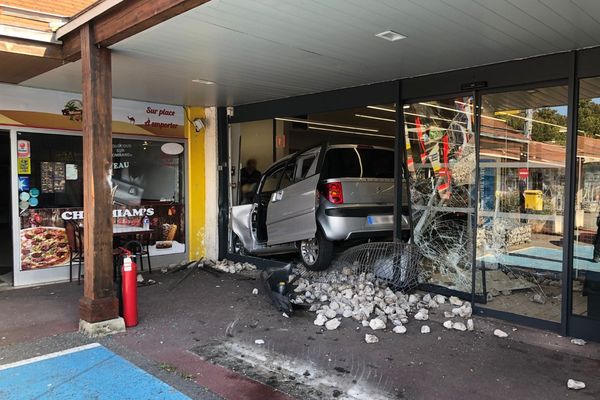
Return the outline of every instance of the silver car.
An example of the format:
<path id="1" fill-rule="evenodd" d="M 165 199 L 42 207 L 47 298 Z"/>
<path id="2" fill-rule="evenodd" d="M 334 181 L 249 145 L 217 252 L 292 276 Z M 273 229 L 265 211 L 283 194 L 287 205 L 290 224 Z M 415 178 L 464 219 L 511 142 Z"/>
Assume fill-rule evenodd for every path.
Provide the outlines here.
<path id="1" fill-rule="evenodd" d="M 391 237 L 393 229 L 394 180 L 394 151 L 389 148 L 363 145 L 325 145 L 290 155 L 273 164 L 264 174 L 259 183 L 252 203 L 232 207 L 233 251 L 240 254 L 267 255 L 299 252 L 303 263 L 311 270 L 321 270 L 327 268 L 332 260 L 334 243 Z M 402 214 L 402 230 L 408 230 L 407 217 Z"/>

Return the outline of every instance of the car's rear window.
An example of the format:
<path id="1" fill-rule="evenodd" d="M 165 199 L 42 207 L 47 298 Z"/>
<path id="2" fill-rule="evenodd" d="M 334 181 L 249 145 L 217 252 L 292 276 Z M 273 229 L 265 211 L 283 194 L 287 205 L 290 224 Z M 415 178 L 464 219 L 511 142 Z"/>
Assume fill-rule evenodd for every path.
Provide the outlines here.
<path id="1" fill-rule="evenodd" d="M 393 151 L 380 149 L 366 148 L 334 148 L 327 151 L 321 172 L 321 179 L 342 178 L 350 177 L 363 178 L 394 178 L 394 155 Z"/>

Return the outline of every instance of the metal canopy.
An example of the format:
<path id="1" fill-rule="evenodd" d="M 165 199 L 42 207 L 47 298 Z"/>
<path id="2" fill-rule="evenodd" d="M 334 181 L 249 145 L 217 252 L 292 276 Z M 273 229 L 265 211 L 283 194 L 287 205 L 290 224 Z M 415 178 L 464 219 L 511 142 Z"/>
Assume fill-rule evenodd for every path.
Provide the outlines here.
<path id="1" fill-rule="evenodd" d="M 592 46 L 600 45 L 600 2 L 589 0 L 541 0 L 537 1 L 511 0 L 325 0 L 306 1 L 285 0 L 214 0 L 113 45 L 113 90 L 115 97 L 188 105 L 237 105 L 463 68 Z M 24 82 L 23 85 L 80 92 L 81 70 L 79 63 L 71 63 Z M 392 29 L 408 38 L 390 43 L 374 35 Z M 215 85 L 193 83 L 194 79 L 213 81 Z"/>

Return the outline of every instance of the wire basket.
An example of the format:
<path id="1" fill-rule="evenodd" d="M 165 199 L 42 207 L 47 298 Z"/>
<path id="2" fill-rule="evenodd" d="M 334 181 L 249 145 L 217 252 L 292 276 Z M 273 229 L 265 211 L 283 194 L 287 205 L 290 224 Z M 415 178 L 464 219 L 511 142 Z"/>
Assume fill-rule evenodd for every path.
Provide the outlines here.
<path id="1" fill-rule="evenodd" d="M 418 284 L 420 254 L 416 245 L 400 242 L 370 242 L 350 248 L 340 255 L 329 270 L 320 272 L 308 271 L 300 265 L 295 272 L 299 275 L 314 282 L 332 283 L 332 281 L 337 280 L 346 275 L 349 270 L 354 275 L 366 274 L 367 280 L 385 282 L 396 290 L 407 291 L 414 289 Z"/>

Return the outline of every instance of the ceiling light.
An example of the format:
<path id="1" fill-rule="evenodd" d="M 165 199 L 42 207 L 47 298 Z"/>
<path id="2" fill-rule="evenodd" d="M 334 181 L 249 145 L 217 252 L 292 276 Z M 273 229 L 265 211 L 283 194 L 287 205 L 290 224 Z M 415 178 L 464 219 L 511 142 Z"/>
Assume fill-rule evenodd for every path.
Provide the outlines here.
<path id="1" fill-rule="evenodd" d="M 207 80 L 201 79 L 192 79 L 193 84 L 194 83 L 208 85 L 214 85 L 215 83 L 215 82 Z"/>
<path id="2" fill-rule="evenodd" d="M 324 128 L 312 126 L 307 127 L 311 130 L 315 130 L 332 132 L 349 134 L 356 135 L 364 136 L 379 137 L 389 139 L 394 139 L 394 136 L 381 134 L 376 134 L 359 132 L 355 132 L 330 128 Z"/>
<path id="3" fill-rule="evenodd" d="M 375 35 L 377 37 L 382 38 L 391 42 L 393 42 L 404 39 L 407 37 L 403 35 L 391 30 L 387 30 L 387 31 L 382 32 Z"/>
<path id="4" fill-rule="evenodd" d="M 391 108 L 380 106 L 367 106 L 367 108 L 377 110 L 389 112 L 394 112 L 396 111 L 395 108 Z"/>
<path id="5" fill-rule="evenodd" d="M 360 114 L 355 114 L 356 117 L 366 118 L 376 120 L 378 120 L 390 122 L 396 122 L 395 119 L 392 119 L 374 116 L 370 115 Z"/>
<path id="6" fill-rule="evenodd" d="M 348 129 L 364 131 L 371 132 L 378 132 L 378 129 L 365 128 L 361 127 L 343 125 L 314 121 L 295 118 L 275 118 L 275 120 L 290 122 L 301 123 L 309 125 L 325 126 L 330 127 Z"/>

